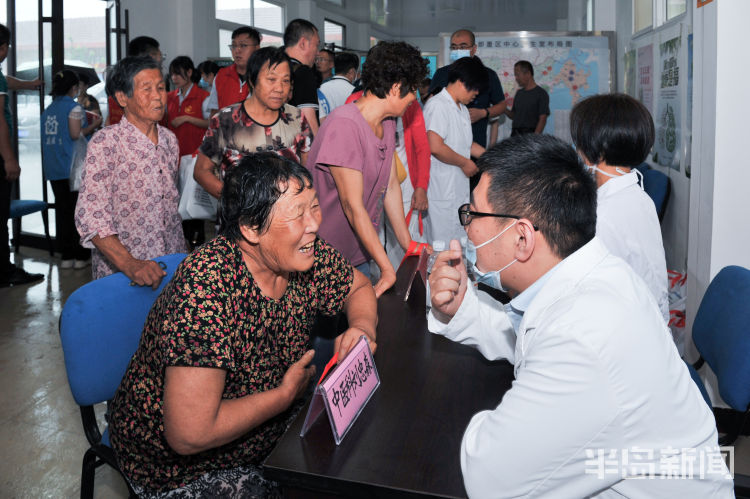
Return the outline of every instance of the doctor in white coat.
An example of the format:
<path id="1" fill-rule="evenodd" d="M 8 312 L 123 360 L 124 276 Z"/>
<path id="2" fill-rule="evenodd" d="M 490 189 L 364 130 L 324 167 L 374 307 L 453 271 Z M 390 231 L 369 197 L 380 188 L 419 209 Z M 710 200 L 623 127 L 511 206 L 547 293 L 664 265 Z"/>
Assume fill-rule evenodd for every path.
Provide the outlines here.
<path id="1" fill-rule="evenodd" d="M 553 498 L 630 497 L 733 498 L 733 483 L 721 455 L 713 416 L 679 356 L 655 300 L 644 283 L 623 260 L 612 255 L 596 236 L 596 185 L 570 146 L 551 136 L 525 135 L 509 139 L 488 150 L 478 161 L 481 176 L 470 205 L 460 209 L 460 219 L 470 242 L 466 257 L 479 281 L 508 292 L 513 299 L 504 307 L 476 289 L 468 279 L 458 243 L 452 240 L 450 250 L 439 254 L 430 278 L 432 308 L 428 318 L 430 331 L 479 349 L 488 359 L 507 359 L 514 364 L 516 380 L 495 409 L 480 412 L 471 419 L 463 437 L 460 457 L 465 486 L 470 497 L 549 497 Z"/>
<path id="2" fill-rule="evenodd" d="M 639 101 L 625 94 L 603 94 L 590 97 L 581 101 L 573 108 L 570 118 L 571 136 L 579 153 L 598 184 L 597 225 L 596 234 L 611 253 L 624 259 L 645 282 L 657 301 L 666 324 L 669 320 L 668 277 L 660 225 L 654 203 L 638 182 L 639 172 L 630 168 L 640 165 L 646 158 L 653 145 L 655 133 L 653 121 L 649 112 Z"/>

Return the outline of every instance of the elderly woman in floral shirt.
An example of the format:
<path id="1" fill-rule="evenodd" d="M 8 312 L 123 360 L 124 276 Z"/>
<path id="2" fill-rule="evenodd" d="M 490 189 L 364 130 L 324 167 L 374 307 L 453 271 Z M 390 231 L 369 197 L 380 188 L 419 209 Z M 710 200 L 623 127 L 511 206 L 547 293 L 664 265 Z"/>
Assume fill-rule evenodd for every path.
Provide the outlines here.
<path id="1" fill-rule="evenodd" d="M 245 100 L 222 109 L 212 118 L 200 149 L 194 172 L 195 180 L 216 198 L 220 197 L 223 175 L 246 154 L 269 150 L 304 165 L 310 146 L 309 127 L 299 109 L 286 103 L 291 91 L 291 64 L 283 48 L 265 47 L 254 52 L 248 63 L 247 75 L 251 90 L 250 96 Z M 214 173 L 218 167 L 221 174 L 219 179 Z"/>
<path id="2" fill-rule="evenodd" d="M 139 285 L 157 287 L 165 273 L 152 258 L 167 254 L 186 251 L 187 247 L 183 234 L 178 209 L 179 196 L 176 183 L 179 164 L 179 147 L 174 134 L 158 124 L 166 110 L 166 92 L 163 76 L 157 63 L 149 57 L 127 57 L 114 66 L 107 79 L 107 92 L 115 98 L 124 110 L 124 118 L 118 123 L 97 132 L 89 143 L 75 215 L 76 226 L 83 246 L 92 248 L 92 269 L 94 279 L 121 271 Z"/>
<path id="3" fill-rule="evenodd" d="M 345 311 L 349 328 L 336 339 L 335 347 L 342 358 L 364 334 L 374 351 L 377 319 L 375 294 L 367 278 L 348 263 L 340 253 L 316 236 L 322 215 L 310 173 L 301 165 L 270 152 L 248 155 L 226 174 L 221 206 L 222 232 L 186 258 L 154 304 L 144 327 L 142 338 L 110 407 L 111 441 L 121 467 L 140 497 L 276 497 L 278 490 L 263 477 L 259 466 L 274 447 L 299 405 L 293 402 L 301 396 L 314 373 L 312 350 L 307 351 L 310 331 L 317 314 L 331 316 Z"/>

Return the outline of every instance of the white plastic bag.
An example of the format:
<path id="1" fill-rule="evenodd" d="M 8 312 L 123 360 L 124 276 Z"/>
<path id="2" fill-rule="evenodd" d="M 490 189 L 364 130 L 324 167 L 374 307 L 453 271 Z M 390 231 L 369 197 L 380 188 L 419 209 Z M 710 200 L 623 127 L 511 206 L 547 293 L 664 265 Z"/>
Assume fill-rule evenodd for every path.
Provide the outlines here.
<path id="1" fill-rule="evenodd" d="M 181 195 L 178 209 L 179 213 L 183 220 L 194 219 L 198 219 L 215 220 L 217 211 L 218 200 L 212 196 L 199 185 L 193 177 L 194 167 L 198 156 L 190 155 L 186 155 L 181 157 L 180 163 L 178 188 Z"/>
<path id="2" fill-rule="evenodd" d="M 71 191 L 79 191 L 80 189 L 82 174 L 84 167 L 87 150 L 87 144 L 88 142 L 85 137 L 81 136 L 75 141 L 74 140 L 71 162 L 71 167 L 69 177 L 69 186 Z"/>

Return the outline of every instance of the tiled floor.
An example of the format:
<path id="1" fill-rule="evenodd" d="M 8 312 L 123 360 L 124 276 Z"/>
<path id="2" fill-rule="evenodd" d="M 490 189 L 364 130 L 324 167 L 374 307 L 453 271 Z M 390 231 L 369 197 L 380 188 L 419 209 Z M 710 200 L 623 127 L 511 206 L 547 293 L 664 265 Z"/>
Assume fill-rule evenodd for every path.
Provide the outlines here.
<path id="1" fill-rule="evenodd" d="M 68 388 L 58 333 L 58 318 L 65 300 L 72 291 L 89 280 L 90 268 L 82 270 L 60 270 L 57 259 L 51 259 L 46 252 L 23 248 L 17 258 L 28 271 L 43 273 L 46 277 L 44 282 L 29 286 L 0 289 L 0 394 L 0 450 L 0 498 L 78 498 L 80 493 L 81 458 L 87 446 L 81 425 L 80 414 Z M 98 468 L 95 484 L 95 498 L 127 498 L 127 490 L 120 476 L 106 465 Z M 736 444 L 735 472 L 750 474 L 750 438 L 745 437 Z"/>

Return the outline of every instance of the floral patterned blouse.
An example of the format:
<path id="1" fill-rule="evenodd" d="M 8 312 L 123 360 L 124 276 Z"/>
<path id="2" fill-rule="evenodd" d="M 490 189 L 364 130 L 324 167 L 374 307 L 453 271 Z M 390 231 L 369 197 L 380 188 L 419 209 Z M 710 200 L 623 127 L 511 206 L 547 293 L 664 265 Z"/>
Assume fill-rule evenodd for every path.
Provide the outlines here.
<path id="1" fill-rule="evenodd" d="M 165 368 L 169 366 L 187 366 L 221 368 L 227 371 L 222 399 L 232 399 L 278 387 L 286 371 L 308 349 L 309 333 L 317 314 L 333 315 L 342 310 L 353 281 L 353 268 L 338 252 L 320 239 L 316 240 L 314 265 L 308 272 L 292 273 L 285 294 L 278 300 L 263 295 L 245 264 L 239 246 L 223 236 L 218 236 L 187 257 L 156 301 L 147 319 L 140 342 L 111 405 L 110 426 L 112 444 L 122 469 L 133 482 L 148 489 L 161 491 L 182 487 L 209 471 L 236 467 L 246 463 L 257 466 L 265 459 L 285 430 L 291 409 L 265 422 L 234 441 L 220 447 L 189 456 L 179 455 L 170 448 L 164 436 L 162 404 Z"/>
<path id="2" fill-rule="evenodd" d="M 310 131 L 306 120 L 296 107 L 286 104 L 279 111 L 279 116 L 274 123 L 267 125 L 258 123 L 250 117 L 245 109 L 244 101 L 224 108 L 211 118 L 209 125 L 199 150 L 215 164 L 220 166 L 222 179 L 227 169 L 236 164 L 244 154 L 267 151 L 273 151 L 282 156 L 300 163 L 300 155 L 310 150 Z"/>
<path id="3" fill-rule="evenodd" d="M 92 248 L 92 268 L 94 280 L 119 271 L 107 258 L 95 248 L 90 239 L 98 235 L 101 239 L 115 234 L 128 251 L 137 259 L 151 259 L 163 255 L 187 251 L 178 208 L 177 174 L 179 166 L 179 148 L 175 135 L 166 128 L 158 126 L 158 145 L 154 143 L 124 117 L 119 123 L 105 128 L 96 133 L 88 144 L 80 191 L 75 211 L 75 221 L 83 246 Z"/>

